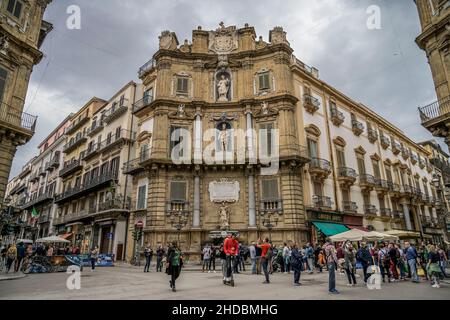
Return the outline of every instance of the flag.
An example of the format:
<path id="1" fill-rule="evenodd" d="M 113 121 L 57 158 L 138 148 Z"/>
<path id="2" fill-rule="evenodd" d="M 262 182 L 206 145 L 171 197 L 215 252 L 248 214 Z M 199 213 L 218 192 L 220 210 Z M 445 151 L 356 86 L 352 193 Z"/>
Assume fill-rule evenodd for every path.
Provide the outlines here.
<path id="1" fill-rule="evenodd" d="M 37 210 L 36 211 L 35 207 L 33 207 L 32 212 L 33 213 L 31 213 L 33 218 L 35 218 L 39 216 L 39 214 Z"/>

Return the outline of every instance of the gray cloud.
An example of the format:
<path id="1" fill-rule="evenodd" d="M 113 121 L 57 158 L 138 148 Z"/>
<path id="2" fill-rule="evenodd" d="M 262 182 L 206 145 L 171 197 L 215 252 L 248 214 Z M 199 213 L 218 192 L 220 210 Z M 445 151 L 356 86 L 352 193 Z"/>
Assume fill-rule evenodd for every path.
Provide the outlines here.
<path id="1" fill-rule="evenodd" d="M 420 30 L 417 11 L 413 1 L 362 0 L 358 1 L 323 0 L 315 1 L 300 0 L 282 1 L 215 1 L 185 0 L 163 1 L 132 0 L 128 1 L 114 0 L 105 1 L 73 0 L 69 1 L 54 1 L 48 8 L 45 19 L 53 23 L 55 28 L 48 37 L 42 49 L 46 56 L 33 72 L 27 97 L 26 108 L 28 112 L 39 116 L 37 131 L 31 142 L 19 149 L 13 165 L 11 176 L 16 175 L 27 160 L 37 153 L 37 146 L 70 112 L 74 112 L 93 96 L 109 99 L 122 85 L 131 80 L 137 81 L 137 70 L 156 52 L 160 31 L 167 29 L 176 32 L 180 43 L 187 39 L 191 40 L 192 31 L 200 25 L 206 30 L 215 29 L 220 21 L 240 27 L 247 23 L 255 27 L 257 33 L 267 41 L 269 30 L 278 25 L 283 26 L 297 58 L 320 69 L 320 77 L 355 100 L 362 102 L 403 130 L 408 135 L 416 141 L 432 138 L 430 134 L 419 125 L 417 107 L 436 100 L 431 74 L 425 55 L 416 45 L 414 41 Z M 68 30 L 65 23 L 68 16 L 65 9 L 72 4 L 80 5 L 82 17 L 82 30 Z M 366 10 L 371 4 L 380 5 L 382 30 L 368 30 L 366 26 L 367 15 Z"/>

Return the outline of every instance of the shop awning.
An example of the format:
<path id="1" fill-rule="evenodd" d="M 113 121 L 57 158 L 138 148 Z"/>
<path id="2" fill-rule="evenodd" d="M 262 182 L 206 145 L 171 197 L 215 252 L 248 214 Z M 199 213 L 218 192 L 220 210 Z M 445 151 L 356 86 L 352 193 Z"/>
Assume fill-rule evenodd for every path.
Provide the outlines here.
<path id="1" fill-rule="evenodd" d="M 64 239 L 67 239 L 71 237 L 73 233 L 68 233 L 58 236 L 62 238 Z"/>
<path id="2" fill-rule="evenodd" d="M 340 224 L 333 223 L 319 222 L 312 222 L 316 228 L 317 228 L 328 237 L 331 236 L 344 232 L 349 230 L 347 226 Z"/>

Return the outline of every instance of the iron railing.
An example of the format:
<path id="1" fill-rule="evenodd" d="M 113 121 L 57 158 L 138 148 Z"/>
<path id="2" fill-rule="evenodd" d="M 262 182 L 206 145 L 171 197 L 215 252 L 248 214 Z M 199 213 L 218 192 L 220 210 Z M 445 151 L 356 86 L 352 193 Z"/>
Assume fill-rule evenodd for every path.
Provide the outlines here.
<path id="1" fill-rule="evenodd" d="M 69 174 L 74 171 L 80 169 L 82 166 L 82 161 L 79 159 L 74 159 L 76 160 L 72 160 L 65 163 L 63 168 L 60 170 L 59 175 L 61 177 L 65 176 L 65 175 Z"/>
<path id="2" fill-rule="evenodd" d="M 156 61 L 154 59 L 150 59 L 149 61 L 144 64 L 144 65 L 139 68 L 138 74 L 139 78 L 143 76 L 145 73 L 149 71 L 155 67 L 156 67 Z"/>
<path id="3" fill-rule="evenodd" d="M 320 169 L 326 171 L 330 171 L 331 169 L 331 165 L 330 161 L 323 159 L 319 158 L 315 158 L 313 157 L 310 162 L 309 164 L 309 168 L 312 169 Z"/>
<path id="4" fill-rule="evenodd" d="M 434 102 L 428 105 L 423 107 L 419 107 L 420 119 L 421 117 L 422 124 L 432 119 L 434 119 L 450 113 L 450 96 L 448 96 L 440 100 Z"/>
<path id="5" fill-rule="evenodd" d="M 338 176 L 341 177 L 347 177 L 356 179 L 358 175 L 357 175 L 356 171 L 352 168 L 346 167 L 339 167 L 338 170 Z"/>
<path id="6" fill-rule="evenodd" d="M 69 125 L 66 129 L 65 133 L 68 134 L 70 134 L 74 132 L 89 120 L 89 118 L 87 114 L 83 114 Z"/>
<path id="7" fill-rule="evenodd" d="M 147 95 L 149 96 L 145 96 L 140 100 L 139 100 L 133 104 L 132 112 L 135 113 L 147 106 L 153 101 L 153 95 Z"/>
<path id="8" fill-rule="evenodd" d="M 320 103 L 318 99 L 309 94 L 305 94 L 303 95 L 304 103 L 307 104 L 312 105 L 316 110 L 320 107 Z"/>
<path id="9" fill-rule="evenodd" d="M 313 198 L 313 203 L 315 207 L 320 208 L 331 208 L 333 204 L 333 203 L 330 197 L 324 196 L 314 195 Z"/>
<path id="10" fill-rule="evenodd" d="M 0 112 L 0 120 L 9 124 L 16 127 L 30 131 L 34 133 L 35 131 L 37 116 L 31 115 L 2 102 Z"/>
<path id="11" fill-rule="evenodd" d="M 377 211 L 376 207 L 373 205 L 364 205 L 364 213 L 370 215 L 376 215 Z"/>
<path id="12" fill-rule="evenodd" d="M 357 206 L 356 202 L 350 201 L 343 201 L 342 203 L 343 211 L 348 212 L 356 212 L 358 210 L 358 206 Z"/>

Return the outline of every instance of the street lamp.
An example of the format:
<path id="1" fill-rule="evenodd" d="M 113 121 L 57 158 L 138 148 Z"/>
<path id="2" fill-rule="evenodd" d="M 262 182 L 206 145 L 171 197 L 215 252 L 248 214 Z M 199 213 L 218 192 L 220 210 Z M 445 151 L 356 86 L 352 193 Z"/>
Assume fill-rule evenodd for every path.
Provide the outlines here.
<path id="1" fill-rule="evenodd" d="M 279 219 L 278 214 L 276 213 L 262 213 L 263 218 L 262 222 L 263 226 L 267 228 L 269 232 L 269 239 L 271 242 L 271 233 L 273 228 L 277 226 Z"/>
<path id="2" fill-rule="evenodd" d="M 180 234 L 182 229 L 187 225 L 188 221 L 188 212 L 186 211 L 175 211 L 170 213 L 170 215 L 169 219 L 172 227 L 176 229 L 178 234 L 178 244 L 179 246 L 180 238 Z"/>

